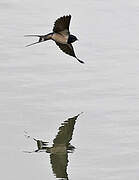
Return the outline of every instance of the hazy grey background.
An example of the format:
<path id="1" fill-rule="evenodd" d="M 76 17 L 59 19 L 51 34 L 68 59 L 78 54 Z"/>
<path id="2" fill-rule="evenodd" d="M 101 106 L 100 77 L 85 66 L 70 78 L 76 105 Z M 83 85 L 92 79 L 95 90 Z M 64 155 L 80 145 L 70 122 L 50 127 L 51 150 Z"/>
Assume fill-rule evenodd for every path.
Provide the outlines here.
<path id="1" fill-rule="evenodd" d="M 44 179 L 55 180 L 49 160 L 49 154 L 42 153 L 34 154 L 26 154 L 21 151 L 35 149 L 36 144 L 31 140 L 24 139 L 24 130 L 27 130 L 32 136 L 52 142 L 53 139 L 61 122 L 83 111 L 84 113 L 78 118 L 73 137 L 72 144 L 77 147 L 75 153 L 69 155 L 69 164 L 68 169 L 69 179 L 74 180 L 139 180 L 139 1 L 122 0 L 88 0 L 84 1 L 78 0 L 62 1 L 32 0 L 1 0 L 0 3 L 0 159 L 1 179 L 10 180 L 32 180 Z M 55 20 L 59 17 L 68 14 L 72 15 L 71 27 L 70 31 L 80 39 L 74 45 L 77 56 L 85 62 L 83 66 L 73 58 L 63 53 L 57 47 L 54 42 L 47 42 L 32 47 L 24 48 L 27 44 L 37 40 L 36 38 L 24 38 L 24 34 L 43 34 L 51 32 Z"/>

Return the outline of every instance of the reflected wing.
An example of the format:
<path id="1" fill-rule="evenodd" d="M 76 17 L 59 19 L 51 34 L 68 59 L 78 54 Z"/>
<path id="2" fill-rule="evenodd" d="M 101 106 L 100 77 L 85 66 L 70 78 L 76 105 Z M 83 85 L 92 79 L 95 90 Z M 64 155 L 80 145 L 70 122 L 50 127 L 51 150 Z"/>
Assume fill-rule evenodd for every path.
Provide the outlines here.
<path id="1" fill-rule="evenodd" d="M 65 154 L 51 154 L 50 156 L 50 160 L 52 167 L 53 172 L 56 176 L 56 178 L 64 178 L 68 179 L 67 169 L 68 161 L 68 157 L 67 153 Z"/>
<path id="2" fill-rule="evenodd" d="M 74 127 L 76 120 L 80 114 L 78 114 L 78 115 L 68 119 L 69 120 L 63 121 L 65 122 L 61 124 L 63 125 L 59 128 L 59 131 L 56 137 L 53 141 L 53 145 L 54 147 L 62 145 L 67 146 L 68 146 L 70 141 L 71 141 L 73 133 Z"/>
<path id="3" fill-rule="evenodd" d="M 57 19 L 54 25 L 53 32 L 58 33 L 62 32 L 64 35 L 65 33 L 68 34 L 69 32 L 69 28 L 71 17 L 71 15 L 67 16 L 64 16 Z"/>

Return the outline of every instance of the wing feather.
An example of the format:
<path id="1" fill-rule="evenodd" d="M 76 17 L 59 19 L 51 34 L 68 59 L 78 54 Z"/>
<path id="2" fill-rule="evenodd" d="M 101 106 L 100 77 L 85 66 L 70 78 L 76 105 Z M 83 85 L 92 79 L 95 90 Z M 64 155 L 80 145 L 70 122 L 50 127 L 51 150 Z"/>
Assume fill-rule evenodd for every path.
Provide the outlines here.
<path id="1" fill-rule="evenodd" d="M 67 54 L 76 58 L 76 57 L 72 44 L 63 44 L 56 42 L 56 43 L 63 52 Z"/>
<path id="2" fill-rule="evenodd" d="M 73 44 L 63 44 L 56 42 L 56 43 L 63 52 L 71 56 L 72 56 L 77 59 L 80 63 L 84 63 L 84 62 L 76 57 L 73 46 L 71 45 Z"/>
<path id="3" fill-rule="evenodd" d="M 54 24 L 53 32 L 58 33 L 62 32 L 60 31 L 65 31 L 65 29 L 68 33 L 69 32 L 69 28 L 71 17 L 71 15 L 66 15 L 68 16 L 64 16 L 57 19 Z"/>

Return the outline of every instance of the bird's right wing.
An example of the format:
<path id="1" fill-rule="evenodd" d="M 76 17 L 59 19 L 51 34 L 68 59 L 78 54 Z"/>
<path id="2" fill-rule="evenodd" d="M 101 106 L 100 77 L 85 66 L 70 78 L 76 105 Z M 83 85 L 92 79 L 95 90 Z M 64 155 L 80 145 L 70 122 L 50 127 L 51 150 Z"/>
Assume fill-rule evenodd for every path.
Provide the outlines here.
<path id="1" fill-rule="evenodd" d="M 64 124 L 63 122 L 61 127 L 60 125 L 59 131 L 56 137 L 53 141 L 53 146 L 55 147 L 61 145 L 63 145 L 68 146 L 70 141 L 71 141 L 73 133 L 75 122 L 76 124 L 76 120 L 80 114 L 78 114 L 78 115 L 68 119 L 69 120 L 64 121 Z"/>
<path id="2" fill-rule="evenodd" d="M 63 34 L 64 35 L 68 35 L 69 33 L 69 24 L 70 26 L 71 15 L 67 15 L 69 16 L 64 16 L 57 19 L 54 24 L 53 32 Z"/>
<path id="3" fill-rule="evenodd" d="M 56 43 L 63 52 L 67 54 L 76 58 L 76 57 L 72 44 L 63 44 L 56 42 Z"/>
<path id="4" fill-rule="evenodd" d="M 63 52 L 67 54 L 76 58 L 80 63 L 84 63 L 84 62 L 76 57 L 73 46 L 71 45 L 73 44 L 63 44 L 56 42 L 56 43 Z"/>

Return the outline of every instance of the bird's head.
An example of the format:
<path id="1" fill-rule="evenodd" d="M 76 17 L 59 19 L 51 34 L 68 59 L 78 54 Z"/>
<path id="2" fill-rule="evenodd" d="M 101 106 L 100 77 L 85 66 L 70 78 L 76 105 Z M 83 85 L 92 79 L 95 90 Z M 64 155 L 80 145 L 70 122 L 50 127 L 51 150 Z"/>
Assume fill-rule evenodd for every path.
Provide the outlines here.
<path id="1" fill-rule="evenodd" d="M 68 39 L 68 42 L 69 44 L 74 42 L 78 40 L 76 36 L 72 35 L 70 35 Z"/>

